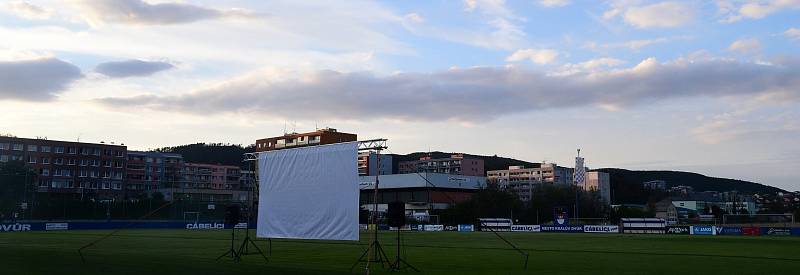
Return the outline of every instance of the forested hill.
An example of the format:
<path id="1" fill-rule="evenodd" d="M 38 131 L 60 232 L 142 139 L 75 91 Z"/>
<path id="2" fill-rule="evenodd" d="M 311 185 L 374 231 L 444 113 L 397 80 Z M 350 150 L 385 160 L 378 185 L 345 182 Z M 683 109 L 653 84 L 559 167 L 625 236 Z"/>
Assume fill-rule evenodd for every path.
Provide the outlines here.
<path id="1" fill-rule="evenodd" d="M 610 173 L 612 184 L 612 189 L 616 197 L 621 199 L 627 197 L 625 194 L 630 193 L 631 198 L 640 197 L 642 182 L 653 180 L 665 180 L 669 186 L 685 185 L 693 187 L 697 191 L 728 191 L 735 190 L 743 192 L 773 193 L 784 190 L 757 183 L 739 180 L 709 177 L 697 173 L 674 171 L 635 171 L 616 168 L 604 168 L 597 170 Z M 233 144 L 211 143 L 198 143 L 157 149 L 156 151 L 182 154 L 186 162 L 233 165 L 242 166 L 243 153 L 254 152 L 254 145 L 245 146 Z M 540 164 L 515 159 L 496 156 L 487 156 L 464 154 L 468 156 L 484 159 L 485 171 L 506 169 L 510 166 L 520 165 L 527 167 L 536 167 Z M 416 152 L 408 154 L 392 154 L 394 161 L 394 171 L 397 172 L 397 165 L 400 161 L 417 160 L 423 156 L 430 155 L 434 158 L 448 158 L 453 153 L 436 152 Z"/>
<path id="2" fill-rule="evenodd" d="M 597 170 L 609 173 L 613 183 L 619 185 L 636 185 L 641 186 L 642 182 L 654 180 L 663 180 L 667 182 L 667 186 L 670 187 L 679 185 L 690 186 L 696 191 L 729 191 L 734 190 L 742 192 L 751 193 L 755 192 L 762 193 L 773 193 L 781 191 L 785 192 L 784 190 L 774 187 L 752 182 L 733 179 L 710 177 L 696 173 L 676 171 L 635 171 L 617 168 L 603 168 Z"/>
<path id="3" fill-rule="evenodd" d="M 243 154 L 256 151 L 253 145 L 245 146 L 234 144 L 210 143 L 197 143 L 192 144 L 160 148 L 155 151 L 162 152 L 175 153 L 183 155 L 184 161 L 192 163 L 219 164 L 237 166 L 243 166 Z"/>

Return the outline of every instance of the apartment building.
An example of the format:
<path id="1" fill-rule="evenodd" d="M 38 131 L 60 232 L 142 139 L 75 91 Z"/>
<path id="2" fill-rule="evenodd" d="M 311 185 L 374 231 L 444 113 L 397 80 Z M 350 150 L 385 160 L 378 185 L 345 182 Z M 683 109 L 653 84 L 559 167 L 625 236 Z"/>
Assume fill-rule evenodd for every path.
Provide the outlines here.
<path id="1" fill-rule="evenodd" d="M 105 198 L 124 198 L 127 146 L 101 143 L 88 143 L 0 136 L 0 162 L 17 161 L 23 162 L 38 173 L 36 192 L 47 193 L 54 193 L 79 194 L 83 196 L 91 196 L 95 195 Z"/>
<path id="2" fill-rule="evenodd" d="M 610 176 L 608 173 L 595 171 L 592 172 L 586 172 L 585 182 L 583 186 L 583 190 L 589 192 L 596 192 L 607 206 L 611 204 L 611 197 Z"/>
<path id="3" fill-rule="evenodd" d="M 357 135 L 348 133 L 340 132 L 332 128 L 324 128 L 313 132 L 303 133 L 296 133 L 286 134 L 282 136 L 260 139 L 256 140 L 256 152 L 260 152 L 267 151 L 298 147 L 320 145 L 336 143 L 357 141 Z"/>
<path id="4" fill-rule="evenodd" d="M 460 153 L 458 154 L 453 154 L 448 158 L 433 158 L 429 156 L 422 156 L 419 160 L 411 161 L 404 161 L 399 163 L 398 171 L 400 174 L 415 173 L 439 173 L 455 175 L 474 176 L 478 176 L 483 177 L 485 172 L 484 167 L 484 162 L 482 159 L 470 157 Z"/>
<path id="5" fill-rule="evenodd" d="M 161 188 L 168 188 L 181 183 L 183 179 L 183 175 L 184 163 L 182 155 L 171 153 L 151 152 L 129 151 L 127 155 L 126 177 L 127 181 L 126 188 L 131 191 L 148 192 Z"/>
<path id="6" fill-rule="evenodd" d="M 393 174 L 393 156 L 383 154 L 379 155 L 374 152 L 363 152 L 358 154 L 358 170 L 359 176 L 365 176 L 386 175 Z"/>
<path id="7" fill-rule="evenodd" d="M 492 170 L 487 172 L 487 183 L 496 185 L 517 194 L 522 201 L 530 201 L 533 195 L 534 189 L 540 184 L 554 184 L 567 186 L 568 184 L 572 184 L 574 169 L 560 166 L 553 163 L 535 163 L 532 167 L 528 168 L 523 166 L 511 166 L 507 169 L 503 170 Z"/>

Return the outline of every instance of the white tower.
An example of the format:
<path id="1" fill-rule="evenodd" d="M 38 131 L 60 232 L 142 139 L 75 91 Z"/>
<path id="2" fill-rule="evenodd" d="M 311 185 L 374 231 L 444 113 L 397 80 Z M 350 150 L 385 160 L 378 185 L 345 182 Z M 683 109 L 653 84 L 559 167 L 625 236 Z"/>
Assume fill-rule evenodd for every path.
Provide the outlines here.
<path id="1" fill-rule="evenodd" d="M 575 166 L 573 178 L 574 184 L 583 187 L 585 183 L 585 179 L 586 173 L 584 163 L 584 158 L 580 157 L 580 149 L 577 149 L 578 156 L 575 159 Z"/>

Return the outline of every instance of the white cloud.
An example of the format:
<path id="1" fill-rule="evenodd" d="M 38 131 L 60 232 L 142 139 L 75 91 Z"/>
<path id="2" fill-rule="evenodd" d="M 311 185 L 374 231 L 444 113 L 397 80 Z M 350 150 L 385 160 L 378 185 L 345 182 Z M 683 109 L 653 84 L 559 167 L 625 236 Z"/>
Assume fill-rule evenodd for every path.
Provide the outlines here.
<path id="1" fill-rule="evenodd" d="M 734 41 L 728 48 L 728 50 L 747 54 L 754 54 L 760 52 L 761 48 L 761 44 L 759 40 L 754 38 L 748 39 L 742 39 Z"/>
<path id="2" fill-rule="evenodd" d="M 426 26 L 423 28 L 406 27 L 415 34 L 432 37 L 454 42 L 467 44 L 480 47 L 492 49 L 501 49 L 508 50 L 522 46 L 525 42 L 526 34 L 519 23 L 525 21 L 525 18 L 517 15 L 510 9 L 506 5 L 505 0 L 464 0 L 464 11 L 471 13 L 478 13 L 482 17 L 483 23 L 489 30 L 462 29 L 460 28 L 444 28 L 433 26 Z"/>
<path id="3" fill-rule="evenodd" d="M 159 61 L 147 61 L 135 59 L 132 60 L 109 62 L 98 64 L 94 71 L 110 77 L 124 77 L 147 76 L 162 71 L 171 69 L 175 67 L 171 63 Z"/>
<path id="4" fill-rule="evenodd" d="M 800 29 L 798 28 L 790 28 L 783 32 L 783 34 L 784 36 L 793 40 L 800 40 Z"/>
<path id="5" fill-rule="evenodd" d="M 695 13 L 691 6 L 684 2 L 675 2 L 669 1 L 656 3 L 648 5 L 638 5 L 638 2 L 620 1 L 612 2 L 612 8 L 603 13 L 603 18 L 607 21 L 620 15 L 626 23 L 638 28 L 644 29 L 655 28 L 669 28 L 683 26 L 693 21 L 695 17 Z"/>
<path id="6" fill-rule="evenodd" d="M 623 41 L 625 42 L 609 43 L 599 44 L 595 42 L 587 43 L 586 47 L 590 49 L 597 50 L 605 49 L 626 48 L 636 51 L 640 50 L 643 48 L 654 45 L 666 43 L 679 40 L 687 40 L 691 37 L 683 36 L 676 36 L 674 37 L 661 37 L 650 39 L 642 39 Z"/>
<path id="7" fill-rule="evenodd" d="M 497 68 L 481 67 L 462 69 L 456 68 L 436 73 L 402 73 L 385 76 L 377 76 L 370 73 L 344 73 L 333 71 L 292 72 L 276 73 L 272 71 L 258 72 L 178 96 L 142 95 L 128 98 L 108 97 L 96 101 L 112 108 L 126 107 L 159 109 L 166 108 L 180 112 L 207 115 L 215 113 L 253 113 L 275 118 L 308 119 L 323 117 L 342 120 L 391 119 L 410 121 L 486 121 L 506 115 L 546 109 L 563 108 L 591 105 L 618 108 L 672 98 L 689 97 L 727 97 L 739 95 L 761 95 L 780 91 L 797 94 L 796 88 L 800 83 L 800 63 L 789 62 L 772 65 L 739 62 L 731 60 L 681 61 L 662 63 L 650 58 L 632 67 L 558 76 L 514 67 Z M 591 66 L 598 67 L 618 63 L 607 59 Z"/>
<path id="8" fill-rule="evenodd" d="M 720 22 L 727 23 L 731 23 L 739 21 L 743 19 L 760 19 L 768 16 L 774 13 L 786 10 L 800 9 L 800 0 L 767 0 L 742 2 L 723 0 L 717 0 L 718 13 L 722 15 Z"/>
<path id="9" fill-rule="evenodd" d="M 539 3 L 541 5 L 547 7 L 560 7 L 568 5 L 572 1 L 568 0 L 540 0 Z"/>
<path id="10" fill-rule="evenodd" d="M 537 64 L 548 64 L 553 62 L 557 59 L 559 54 L 557 51 L 550 49 L 521 49 L 516 51 L 506 58 L 506 61 L 511 62 L 517 62 L 527 60 Z"/>
<path id="11" fill-rule="evenodd" d="M 590 73 L 597 72 L 611 68 L 616 67 L 625 63 L 625 61 L 619 59 L 607 57 L 601 57 L 574 64 L 569 63 L 562 65 L 560 69 L 556 72 L 550 75 L 566 75 L 580 73 Z"/>
<path id="12" fill-rule="evenodd" d="M 3 7 L 7 10 L 16 15 L 24 18 L 33 19 L 47 19 L 51 17 L 54 11 L 47 9 L 43 8 L 25 1 L 10 1 Z"/>
<path id="13" fill-rule="evenodd" d="M 188 23 L 203 20 L 222 18 L 251 18 L 259 16 L 251 11 L 240 9 L 233 9 L 223 10 L 182 3 L 159 3 L 153 4 L 140 0 L 106 0 L 102 1 L 80 0 L 75 2 L 82 12 L 86 20 L 93 25 L 100 25 L 106 23 L 133 24 L 138 25 L 162 25 Z"/>
<path id="14" fill-rule="evenodd" d="M 411 13 L 407 14 L 403 17 L 408 21 L 414 23 L 421 23 L 425 22 L 425 19 L 420 15 L 416 13 Z"/>
<path id="15" fill-rule="evenodd" d="M 54 58 L 40 58 L 36 59 L 9 61 L 0 61 L 0 100 L 11 99 L 37 101 L 51 100 L 60 92 L 67 88 L 73 82 L 79 79 L 83 76 L 79 68 L 67 62 Z"/>

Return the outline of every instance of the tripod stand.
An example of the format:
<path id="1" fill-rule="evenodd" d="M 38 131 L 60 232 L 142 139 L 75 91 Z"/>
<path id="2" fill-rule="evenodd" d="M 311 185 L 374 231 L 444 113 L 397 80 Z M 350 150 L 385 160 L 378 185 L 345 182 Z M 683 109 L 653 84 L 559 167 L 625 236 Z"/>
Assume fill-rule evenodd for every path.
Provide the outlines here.
<path id="1" fill-rule="evenodd" d="M 397 252 L 394 263 L 391 263 L 391 271 L 399 271 L 404 270 L 410 268 L 416 272 L 420 272 L 420 271 L 401 257 L 401 232 L 400 227 L 397 227 L 396 234 L 396 246 Z"/>
<path id="2" fill-rule="evenodd" d="M 241 256 L 244 255 L 261 255 L 266 262 L 270 262 L 266 256 L 263 252 L 254 241 L 250 238 L 249 233 L 250 215 L 250 211 L 247 211 L 247 225 L 248 225 L 245 229 L 246 233 L 241 245 L 237 253 Z M 250 252 L 249 249 L 252 246 L 258 252 Z M 270 255 L 271 253 L 271 239 L 269 240 L 270 248 Z"/>
<path id="3" fill-rule="evenodd" d="M 235 227 L 231 227 L 231 231 L 230 248 L 224 253 L 215 259 L 218 260 L 224 257 L 230 257 L 235 261 L 233 262 L 238 262 L 242 260 L 239 253 L 234 249 L 235 231 Z"/>
<path id="4" fill-rule="evenodd" d="M 393 265 L 386 254 L 377 238 L 377 224 L 375 224 L 375 228 L 374 233 L 375 238 L 371 242 L 368 248 L 364 251 L 356 262 L 352 265 L 350 270 L 356 267 L 359 263 L 363 262 L 367 262 L 367 271 L 369 268 L 369 263 L 380 263 L 382 268 L 386 268 L 386 265 L 393 269 Z M 374 255 L 369 254 L 371 251 Z"/>

